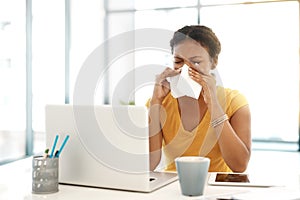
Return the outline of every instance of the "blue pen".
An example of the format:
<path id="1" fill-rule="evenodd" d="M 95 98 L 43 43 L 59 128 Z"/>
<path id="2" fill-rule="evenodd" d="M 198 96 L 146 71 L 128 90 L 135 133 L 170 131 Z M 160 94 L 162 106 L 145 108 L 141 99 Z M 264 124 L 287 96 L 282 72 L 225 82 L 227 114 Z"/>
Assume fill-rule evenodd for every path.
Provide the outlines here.
<path id="1" fill-rule="evenodd" d="M 62 144 L 59 150 L 58 151 L 58 152 L 55 157 L 59 157 L 59 156 L 63 149 L 66 143 L 69 138 L 69 135 L 67 135 Z"/>
<path id="2" fill-rule="evenodd" d="M 53 146 L 51 152 L 50 156 L 48 157 L 50 158 L 54 157 L 53 156 L 54 151 L 58 140 L 58 137 L 60 136 L 56 135 Z"/>

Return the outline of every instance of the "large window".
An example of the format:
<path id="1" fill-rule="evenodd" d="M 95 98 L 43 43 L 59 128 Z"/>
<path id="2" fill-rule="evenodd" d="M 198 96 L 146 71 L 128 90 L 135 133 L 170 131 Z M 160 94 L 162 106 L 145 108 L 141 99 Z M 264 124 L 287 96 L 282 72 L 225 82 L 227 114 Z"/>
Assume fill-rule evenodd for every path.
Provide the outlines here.
<path id="1" fill-rule="evenodd" d="M 31 40 L 32 47 L 32 63 L 31 67 L 32 75 L 32 129 L 34 141 L 33 146 L 34 147 L 33 152 L 36 153 L 43 151 L 45 148 L 45 104 L 63 104 L 65 100 L 65 22 L 65 12 L 64 1 L 58 0 L 32 0 L 32 42 Z"/>
<path id="2" fill-rule="evenodd" d="M 220 57 L 218 69 L 222 79 L 223 85 L 237 89 L 244 93 L 248 99 L 251 108 L 252 116 L 252 133 L 254 139 L 282 141 L 298 141 L 298 135 L 299 95 L 299 3 L 296 1 L 288 2 L 264 3 L 245 5 L 211 6 L 200 8 L 200 22 L 213 28 L 221 40 L 223 49 Z"/>
<path id="3" fill-rule="evenodd" d="M 122 20 L 129 16 L 134 24 L 134 29 L 149 28 L 165 29 L 174 31 L 183 26 L 198 23 L 211 27 L 222 42 L 222 51 L 220 56 L 217 74 L 219 75 L 219 83 L 226 87 L 239 90 L 247 97 L 251 108 L 252 116 L 252 131 L 254 140 L 294 142 L 298 141 L 299 89 L 299 1 L 261 1 L 244 3 L 240 0 L 218 1 L 201 1 L 160 1 L 160 3 L 153 1 L 142 2 L 138 1 L 130 7 L 121 6 L 117 7 L 109 1 L 108 14 L 112 18 L 122 14 Z M 137 50 L 134 54 L 134 67 L 146 66 L 164 65 L 169 53 L 158 50 L 151 50 L 147 49 L 143 51 Z M 146 85 L 136 91 L 135 103 L 143 105 L 151 95 L 153 86 Z M 109 23 L 108 29 L 118 26 L 118 23 Z M 127 23 L 122 23 L 123 30 L 132 26 L 125 26 Z M 114 87 L 110 87 L 111 93 L 114 91 Z M 121 32 L 112 32 L 113 35 Z M 125 65 L 121 66 L 132 66 L 132 64 Z M 131 18 L 134 12 L 134 19 Z"/>
<path id="4" fill-rule="evenodd" d="M 2 0 L 0 5 L 0 162 L 43 151 L 45 147 L 45 104 L 73 102 L 73 93 L 77 78 L 84 62 L 96 48 L 106 45 L 105 56 L 99 57 L 99 62 L 105 63 L 110 67 L 104 77 L 100 80 L 94 96 L 96 104 L 111 103 L 116 90 L 124 76 L 141 66 L 168 66 L 170 59 L 170 52 L 168 48 L 164 49 L 146 48 L 125 52 L 111 60 L 105 60 L 117 50 L 128 44 L 126 40 L 121 41 L 111 49 L 108 42 L 125 33 L 132 32 L 132 44 L 138 45 L 133 31 L 152 28 L 172 32 L 185 25 L 202 24 L 211 27 L 221 40 L 222 48 L 217 72 L 220 76 L 219 83 L 226 87 L 240 90 L 248 99 L 252 113 L 252 131 L 254 140 L 295 142 L 298 138 L 299 92 L 299 0 L 283 1 L 260 1 L 224 0 L 107 0 L 26 0 Z M 117 102 L 121 104 L 131 101 L 142 106 L 151 97 L 153 85 L 146 84 L 136 88 L 137 75 L 133 73 L 117 95 Z M 158 36 L 148 35 L 144 40 L 160 40 Z M 155 81 L 151 73 L 151 77 L 139 77 Z M 125 99 L 129 92 L 130 99 Z M 163 42 L 169 42 L 170 37 Z"/>
<path id="5" fill-rule="evenodd" d="M 103 1 L 95 0 L 74 0 L 70 2 L 69 15 L 70 19 L 70 23 L 68 26 L 70 30 L 69 36 L 69 64 L 68 68 L 70 81 L 69 83 L 70 97 L 69 101 L 72 103 L 73 99 L 73 94 L 74 88 L 78 74 L 80 71 L 83 64 L 90 54 L 99 46 L 103 43 L 105 33 L 104 24 L 104 17 L 105 17 Z M 103 103 L 104 96 L 102 92 L 97 98 L 98 99 L 97 103 Z M 104 58 L 99 58 L 100 61 Z"/>
<path id="6" fill-rule="evenodd" d="M 24 156 L 43 152 L 45 148 L 45 104 L 62 104 L 72 101 L 72 93 L 75 79 L 80 68 L 87 55 L 97 47 L 103 39 L 103 22 L 104 14 L 102 1 L 94 0 L 75 1 L 69 0 L 30 0 L 26 1 L 20 0 L 5 0 L 0 2 L 0 116 L 0 164 L 12 160 L 20 158 Z"/>
<path id="7" fill-rule="evenodd" d="M 24 156 L 26 154 L 25 150 L 26 138 L 26 94 L 26 80 L 25 37 L 25 25 L 26 21 L 25 14 L 25 1 L 19 0 L 5 0 L 0 2 L 0 92 L 0 162 L 17 158 Z"/>

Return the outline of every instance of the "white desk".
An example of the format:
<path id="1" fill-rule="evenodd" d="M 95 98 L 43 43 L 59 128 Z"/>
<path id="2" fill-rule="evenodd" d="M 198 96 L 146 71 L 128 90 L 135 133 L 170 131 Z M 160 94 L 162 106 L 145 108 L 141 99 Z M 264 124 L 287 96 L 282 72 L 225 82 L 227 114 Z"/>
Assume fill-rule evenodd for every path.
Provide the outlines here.
<path id="1" fill-rule="evenodd" d="M 59 185 L 59 192 L 47 195 L 37 195 L 31 193 L 31 182 L 32 178 L 31 165 L 32 158 L 28 158 L 1 166 L 0 167 L 0 200 L 13 200 L 17 199 L 28 200 L 43 200 L 55 200 L 59 199 L 70 200 L 85 199 L 94 200 L 103 199 L 107 200 L 114 199 L 155 199 L 153 200 L 161 199 L 165 200 L 172 199 L 170 200 L 183 199 L 207 199 L 211 200 L 219 198 L 226 198 L 230 199 L 232 196 L 238 199 L 253 199 L 257 200 L 262 199 L 282 200 L 289 199 L 300 199 L 299 174 L 295 174 L 289 178 L 282 180 L 283 187 L 260 188 L 250 187 L 238 187 L 206 186 L 205 192 L 204 196 L 196 197 L 186 197 L 181 195 L 178 181 L 175 182 L 151 193 L 140 193 L 114 190 L 94 188 L 69 186 L 65 185 Z"/>

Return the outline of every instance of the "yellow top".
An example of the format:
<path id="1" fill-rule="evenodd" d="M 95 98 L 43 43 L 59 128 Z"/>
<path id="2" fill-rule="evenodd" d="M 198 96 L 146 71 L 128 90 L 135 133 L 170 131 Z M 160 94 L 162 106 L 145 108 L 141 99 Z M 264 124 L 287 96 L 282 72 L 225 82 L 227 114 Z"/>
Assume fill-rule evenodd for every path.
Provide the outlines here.
<path id="1" fill-rule="evenodd" d="M 179 112 L 177 99 L 173 98 L 170 92 L 165 98 L 162 105 L 165 110 L 161 116 L 161 120 L 163 136 L 163 149 L 165 156 L 166 171 L 175 171 L 176 167 L 174 161 L 175 158 L 181 156 L 204 156 L 210 158 L 210 165 L 209 172 L 230 172 L 231 170 L 224 161 L 217 142 L 217 137 L 218 133 L 215 133 L 214 129 L 210 127 L 211 118 L 209 112 L 207 111 L 198 126 L 193 130 L 191 132 L 184 129 L 182 125 Z M 218 87 L 217 90 L 218 97 L 220 104 L 230 119 L 233 114 L 240 108 L 248 104 L 246 98 L 236 90 L 226 89 L 222 87 Z M 149 100 L 147 104 L 149 106 Z"/>

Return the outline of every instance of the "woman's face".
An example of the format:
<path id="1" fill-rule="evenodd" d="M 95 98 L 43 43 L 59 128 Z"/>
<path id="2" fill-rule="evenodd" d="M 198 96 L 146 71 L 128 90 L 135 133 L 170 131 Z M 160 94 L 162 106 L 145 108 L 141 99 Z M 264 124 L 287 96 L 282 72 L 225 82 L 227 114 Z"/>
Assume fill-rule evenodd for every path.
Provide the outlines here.
<path id="1" fill-rule="evenodd" d="M 210 74 L 209 73 L 212 68 L 213 64 L 212 61 L 213 62 L 205 48 L 201 46 L 201 44 L 191 39 L 187 39 L 174 46 L 173 56 L 174 58 L 174 69 L 178 69 L 182 67 L 185 64 L 189 65 L 188 66 L 193 68 L 199 72 L 206 74 Z"/>

